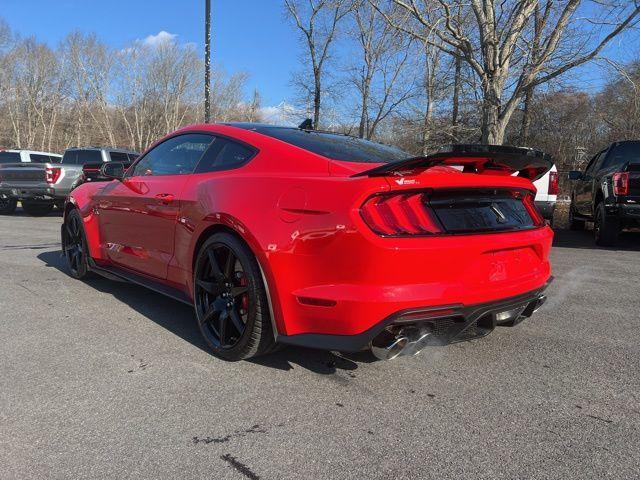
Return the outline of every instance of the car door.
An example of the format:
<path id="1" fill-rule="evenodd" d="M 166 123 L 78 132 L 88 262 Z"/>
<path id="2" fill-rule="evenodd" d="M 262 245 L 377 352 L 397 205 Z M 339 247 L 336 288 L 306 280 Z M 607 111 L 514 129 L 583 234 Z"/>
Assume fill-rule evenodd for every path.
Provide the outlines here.
<path id="1" fill-rule="evenodd" d="M 592 214 L 591 208 L 594 180 L 594 174 L 602 163 L 605 152 L 598 152 L 589 163 L 583 175 L 583 178 L 577 182 L 575 189 L 576 211 L 582 215 L 591 216 Z"/>
<path id="2" fill-rule="evenodd" d="M 152 148 L 131 167 L 123 181 L 112 181 L 103 188 L 96 198 L 102 243 L 106 257 L 116 265 L 159 279 L 166 279 L 168 266 L 174 253 L 175 226 L 180 208 L 182 191 L 189 176 L 213 139 L 212 135 L 197 133 L 189 133 L 172 137 Z"/>

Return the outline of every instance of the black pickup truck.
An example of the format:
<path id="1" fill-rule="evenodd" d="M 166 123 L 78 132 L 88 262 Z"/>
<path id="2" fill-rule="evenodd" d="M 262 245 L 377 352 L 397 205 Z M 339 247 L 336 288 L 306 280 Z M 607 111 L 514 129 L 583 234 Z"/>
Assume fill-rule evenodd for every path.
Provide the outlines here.
<path id="1" fill-rule="evenodd" d="M 603 246 L 614 246 L 622 229 L 640 227 L 640 141 L 622 141 L 614 143 L 591 159 L 584 172 L 576 171 L 569 172 L 569 179 L 573 181 L 569 219 L 571 229 L 576 230 L 583 229 L 586 221 L 594 222 L 594 232 L 596 244 Z"/>

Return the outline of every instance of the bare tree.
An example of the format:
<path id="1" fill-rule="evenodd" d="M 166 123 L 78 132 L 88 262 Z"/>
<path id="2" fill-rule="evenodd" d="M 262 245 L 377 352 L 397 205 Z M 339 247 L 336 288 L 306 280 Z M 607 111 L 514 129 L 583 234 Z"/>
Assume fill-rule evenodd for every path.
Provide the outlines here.
<path id="1" fill-rule="evenodd" d="M 349 68 L 351 82 L 357 89 L 359 108 L 358 137 L 369 139 L 373 138 L 378 125 L 414 94 L 415 86 L 405 75 L 415 51 L 412 47 L 412 39 L 390 26 L 368 2 L 362 1 L 353 9 L 353 21 L 349 34 L 356 44 L 359 55 L 354 66 Z"/>
<path id="2" fill-rule="evenodd" d="M 391 6 L 406 11 L 412 18 L 412 23 L 398 24 L 378 0 L 370 0 L 394 26 L 430 43 L 453 56 L 458 56 L 469 65 L 480 79 L 482 87 L 482 142 L 502 144 L 507 124 L 527 89 L 543 84 L 597 57 L 607 44 L 634 21 L 640 12 L 640 5 L 624 0 L 612 0 L 608 2 L 595 2 L 592 8 L 599 10 L 600 16 L 579 17 L 576 13 L 583 0 L 569 0 L 558 6 L 554 0 L 546 0 L 541 7 L 543 23 L 539 37 L 539 51 L 534 57 L 527 54 L 531 49 L 524 34 L 539 0 L 472 0 L 468 2 L 440 0 L 390 0 Z M 581 22 L 590 26 L 597 22 L 601 28 L 588 30 L 600 36 L 597 42 L 576 41 L 576 36 L 567 34 L 581 30 L 574 25 Z M 456 14 L 458 10 L 469 11 L 470 23 L 460 22 Z M 598 21 L 605 16 L 606 22 Z"/>
<path id="3" fill-rule="evenodd" d="M 313 104 L 313 121 L 315 126 L 319 126 L 321 113 L 323 90 L 323 83 L 327 61 L 330 57 L 330 49 L 336 37 L 338 25 L 341 21 L 352 9 L 352 0 L 285 0 L 286 11 L 302 34 L 303 40 L 308 50 L 308 56 L 311 66 L 313 87 L 310 92 Z"/>

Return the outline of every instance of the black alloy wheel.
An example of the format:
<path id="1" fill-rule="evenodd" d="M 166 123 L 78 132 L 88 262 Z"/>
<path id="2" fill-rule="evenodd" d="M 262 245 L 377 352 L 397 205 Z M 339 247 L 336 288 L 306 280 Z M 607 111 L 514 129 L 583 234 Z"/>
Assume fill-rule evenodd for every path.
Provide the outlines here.
<path id="1" fill-rule="evenodd" d="M 68 264 L 72 276 L 78 279 L 85 277 L 88 272 L 88 265 L 87 260 L 88 256 L 84 234 L 84 229 L 82 223 L 82 219 L 78 211 L 74 209 L 68 214 L 63 227 L 63 252 Z"/>
<path id="2" fill-rule="evenodd" d="M 200 330 L 207 343 L 216 355 L 227 360 L 235 361 L 265 353 L 273 347 L 273 337 L 267 305 L 266 296 L 257 262 L 248 248 L 238 238 L 226 233 L 214 234 L 206 241 L 200 250 L 194 272 L 194 299 L 196 314 Z"/>

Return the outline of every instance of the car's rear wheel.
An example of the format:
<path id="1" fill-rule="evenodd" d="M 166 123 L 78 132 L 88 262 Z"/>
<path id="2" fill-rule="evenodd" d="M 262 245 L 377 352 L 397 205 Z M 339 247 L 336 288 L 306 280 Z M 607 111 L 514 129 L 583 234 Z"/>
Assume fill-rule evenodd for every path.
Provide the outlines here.
<path id="1" fill-rule="evenodd" d="M 204 338 L 215 355 L 226 360 L 235 361 L 265 354 L 273 349 L 275 341 L 269 313 L 267 296 L 258 264 L 250 249 L 238 238 L 228 233 L 216 233 L 201 246 L 194 268 L 194 304 L 199 327 Z"/>
<path id="2" fill-rule="evenodd" d="M 594 225 L 594 235 L 596 244 L 600 246 L 614 246 L 617 242 L 620 231 L 619 222 L 617 218 L 607 215 L 605 207 L 603 203 L 599 203 L 596 209 L 596 215 Z"/>
<path id="3" fill-rule="evenodd" d="M 83 279 L 89 274 L 88 261 L 89 256 L 82 218 L 78 210 L 74 209 L 67 214 L 62 233 L 62 239 L 63 253 L 66 259 L 71 275 L 77 279 Z"/>
<path id="4" fill-rule="evenodd" d="M 0 196 L 0 215 L 10 215 L 14 213 L 16 209 L 17 205 L 17 200 L 7 197 Z"/>
<path id="5" fill-rule="evenodd" d="M 569 210 L 569 224 L 570 230 L 579 231 L 584 230 L 585 226 L 585 220 L 576 219 L 573 205 L 573 201 L 570 205 Z"/>
<path id="6" fill-rule="evenodd" d="M 53 209 L 55 205 L 51 202 L 27 201 L 22 201 L 22 207 L 25 212 L 29 215 L 34 216 L 44 216 L 49 214 Z"/>

